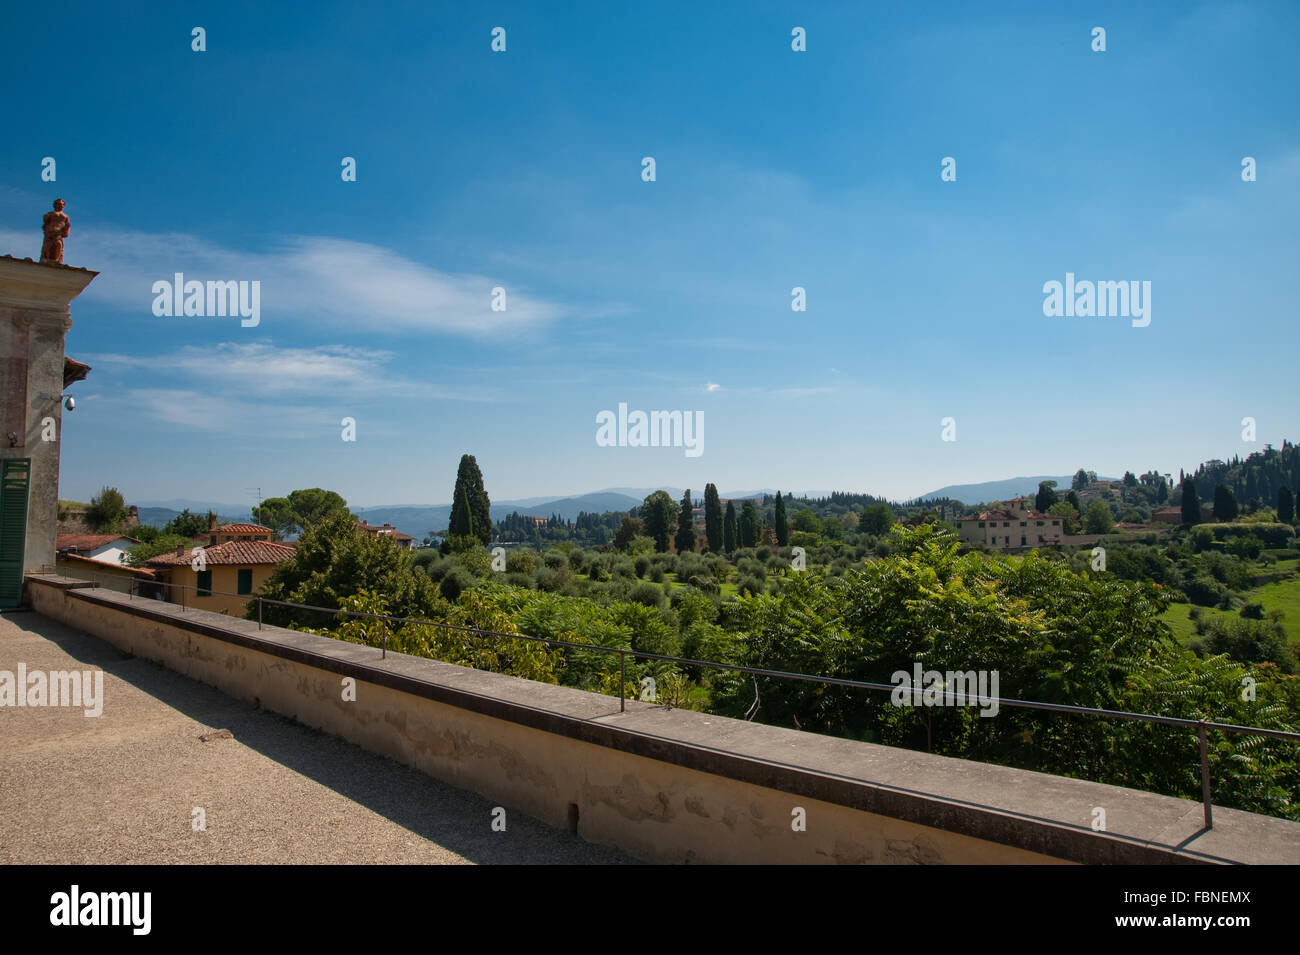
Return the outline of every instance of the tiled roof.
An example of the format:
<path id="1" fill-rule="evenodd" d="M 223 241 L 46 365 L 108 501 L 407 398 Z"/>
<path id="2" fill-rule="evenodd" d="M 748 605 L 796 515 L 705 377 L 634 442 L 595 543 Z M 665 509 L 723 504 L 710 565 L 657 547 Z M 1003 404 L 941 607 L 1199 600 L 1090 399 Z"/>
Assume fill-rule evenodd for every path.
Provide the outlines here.
<path id="1" fill-rule="evenodd" d="M 205 563 L 209 565 L 260 565 L 275 564 L 293 558 L 296 548 L 287 544 L 265 541 L 229 541 L 220 544 L 203 547 Z M 173 552 L 149 559 L 146 563 L 151 566 L 168 566 L 189 565 L 193 558 L 193 548 L 188 548 L 180 556 Z"/>
<path id="2" fill-rule="evenodd" d="M 975 521 L 1008 521 L 1031 520 L 1062 520 L 1059 516 L 1034 511 L 1030 511 L 1023 515 L 1013 515 L 1004 511 L 987 511 L 978 514 L 954 518 L 954 522 Z"/>
<path id="3" fill-rule="evenodd" d="M 115 568 L 122 572 L 141 577 L 152 579 L 156 577 L 154 571 L 143 568 L 136 568 L 123 564 L 113 564 L 108 562 L 71 553 L 59 553 L 58 560 L 73 562 L 79 562 L 102 569 L 109 568 Z"/>
<path id="4" fill-rule="evenodd" d="M 404 534 L 387 522 L 383 525 L 369 525 L 367 521 L 362 521 L 357 525 L 360 530 L 376 533 L 381 533 L 395 538 L 399 540 L 414 540 L 413 536 Z"/>
<path id="5" fill-rule="evenodd" d="M 94 549 L 116 540 L 123 539 L 135 544 L 141 543 L 140 541 L 121 534 L 100 534 L 96 535 L 68 534 L 57 534 L 56 539 L 56 550 L 61 551 L 71 548 L 81 551 Z"/>
<path id="6" fill-rule="evenodd" d="M 259 533 L 270 534 L 273 529 L 261 525 L 249 523 L 229 523 L 217 527 L 207 533 L 230 534 L 248 534 Z"/>

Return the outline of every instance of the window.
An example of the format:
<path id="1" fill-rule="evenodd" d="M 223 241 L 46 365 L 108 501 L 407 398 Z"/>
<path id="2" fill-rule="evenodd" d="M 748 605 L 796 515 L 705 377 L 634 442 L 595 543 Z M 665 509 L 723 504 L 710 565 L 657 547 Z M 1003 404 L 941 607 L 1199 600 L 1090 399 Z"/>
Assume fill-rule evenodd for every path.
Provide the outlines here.
<path id="1" fill-rule="evenodd" d="M 1025 527 L 1028 523 L 1025 521 L 1021 521 L 1020 524 L 1021 527 Z"/>
<path id="2" fill-rule="evenodd" d="M 980 527 L 978 528 L 985 528 L 985 522 L 980 521 L 978 526 Z"/>
<path id="3" fill-rule="evenodd" d="M 1024 546 L 1027 544 L 1027 540 L 1025 535 L 1021 535 L 1021 545 Z"/>
<path id="4" fill-rule="evenodd" d="M 212 581 L 212 571 L 207 570 L 197 572 L 197 596 L 207 596 L 211 595 Z"/>
<path id="5" fill-rule="evenodd" d="M 1044 525 L 1044 521 L 1040 520 L 1038 520 L 1037 522 L 1036 520 L 1036 525 L 1040 527 Z"/>
<path id="6" fill-rule="evenodd" d="M 241 595 L 251 594 L 253 589 L 252 580 L 252 568 L 247 569 L 239 569 L 237 575 L 238 582 L 237 589 L 237 593 Z"/>
<path id="7" fill-rule="evenodd" d="M 1002 526 L 1005 527 L 1010 527 L 1010 522 L 1008 522 L 1004 521 Z"/>

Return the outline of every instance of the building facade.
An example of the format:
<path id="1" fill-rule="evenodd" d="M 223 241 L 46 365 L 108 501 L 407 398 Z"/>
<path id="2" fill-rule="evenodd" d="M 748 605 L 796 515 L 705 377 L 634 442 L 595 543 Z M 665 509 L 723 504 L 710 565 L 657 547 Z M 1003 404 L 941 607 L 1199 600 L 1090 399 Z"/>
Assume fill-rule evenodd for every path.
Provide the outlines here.
<path id="1" fill-rule="evenodd" d="M 1003 549 L 1031 548 L 1061 544 L 1064 537 L 1063 517 L 1034 511 L 1029 498 L 1018 498 L 1007 502 L 1002 508 L 954 519 L 961 540 L 965 543 Z"/>

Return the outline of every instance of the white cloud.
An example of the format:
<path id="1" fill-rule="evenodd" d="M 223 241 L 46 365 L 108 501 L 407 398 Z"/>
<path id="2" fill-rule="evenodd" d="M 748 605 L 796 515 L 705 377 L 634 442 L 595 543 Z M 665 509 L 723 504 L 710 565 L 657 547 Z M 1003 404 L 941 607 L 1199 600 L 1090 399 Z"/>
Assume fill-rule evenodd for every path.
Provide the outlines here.
<path id="1" fill-rule="evenodd" d="M 95 268 L 101 273 L 82 296 L 152 318 L 153 283 L 184 272 L 186 280 L 244 280 L 261 282 L 261 320 L 264 327 L 280 322 L 327 324 L 359 331 L 431 331 L 478 337 L 496 336 L 542 325 L 558 318 L 565 310 L 512 286 L 508 276 L 457 275 L 440 271 L 385 248 L 367 243 L 319 236 L 290 236 L 271 252 L 255 253 L 235 251 L 185 233 L 160 234 L 110 229 L 78 228 L 74 222 L 67 257 L 69 264 Z M 38 244 L 39 234 L 0 230 L 0 248 L 22 248 Z M 492 289 L 499 285 L 506 290 L 506 311 L 491 311 Z"/>
<path id="2" fill-rule="evenodd" d="M 235 392 L 252 397 L 315 397 L 332 407 L 341 400 L 353 401 L 405 399 L 483 401 L 504 400 L 494 389 L 477 386 L 461 387 L 453 383 L 430 384 L 401 376 L 389 366 L 398 356 L 391 352 L 340 345 L 325 345 L 306 348 L 276 347 L 268 342 L 226 343 L 203 347 L 187 346 L 164 355 L 132 355 L 105 353 L 84 356 L 87 362 L 102 372 L 116 374 L 128 381 L 133 373 L 147 371 L 152 379 L 162 372 L 178 374 L 189 382 L 203 383 L 211 392 Z"/>

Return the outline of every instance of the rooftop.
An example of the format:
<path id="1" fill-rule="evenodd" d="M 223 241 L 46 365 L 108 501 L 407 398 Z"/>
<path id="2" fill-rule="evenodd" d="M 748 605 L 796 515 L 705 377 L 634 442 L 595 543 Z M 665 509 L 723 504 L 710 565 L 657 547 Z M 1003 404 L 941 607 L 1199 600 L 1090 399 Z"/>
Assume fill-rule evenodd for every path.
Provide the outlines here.
<path id="1" fill-rule="evenodd" d="M 229 541 L 220 544 L 203 547 L 204 560 L 207 565 L 257 565 L 276 564 L 292 558 L 296 551 L 292 545 L 267 541 Z M 190 549 L 181 554 L 172 553 L 156 556 L 146 561 L 147 565 L 161 567 L 183 565 L 189 565 L 193 557 Z"/>

